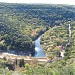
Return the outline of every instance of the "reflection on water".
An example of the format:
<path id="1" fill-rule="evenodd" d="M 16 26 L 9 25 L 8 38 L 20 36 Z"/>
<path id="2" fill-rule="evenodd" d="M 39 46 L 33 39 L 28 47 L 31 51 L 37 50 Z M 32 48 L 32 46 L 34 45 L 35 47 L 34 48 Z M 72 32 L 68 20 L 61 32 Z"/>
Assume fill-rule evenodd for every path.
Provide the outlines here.
<path id="1" fill-rule="evenodd" d="M 43 49 L 40 45 L 40 41 L 41 35 L 35 42 L 35 57 L 46 57 L 46 55 Z"/>

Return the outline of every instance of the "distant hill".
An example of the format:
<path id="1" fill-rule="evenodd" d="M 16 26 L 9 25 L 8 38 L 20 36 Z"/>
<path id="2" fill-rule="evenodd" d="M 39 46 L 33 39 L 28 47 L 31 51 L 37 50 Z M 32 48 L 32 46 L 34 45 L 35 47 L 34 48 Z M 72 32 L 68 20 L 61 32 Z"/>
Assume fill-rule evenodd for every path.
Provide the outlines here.
<path id="1" fill-rule="evenodd" d="M 48 4 L 44 5 L 45 4 L 42 5 L 38 4 L 32 5 L 34 4 L 8 4 L 0 3 L 0 13 L 6 13 L 18 16 L 20 16 L 20 20 L 24 18 L 29 19 L 29 21 L 34 22 L 36 22 L 31 20 L 34 18 L 41 20 L 43 20 L 43 21 L 47 23 L 45 24 L 51 25 L 55 25 L 56 24 L 57 25 L 63 22 L 70 20 L 75 20 L 75 13 L 74 15 L 75 11 L 75 6 L 63 5 L 46 5 Z M 40 24 L 39 22 L 38 25 Z"/>

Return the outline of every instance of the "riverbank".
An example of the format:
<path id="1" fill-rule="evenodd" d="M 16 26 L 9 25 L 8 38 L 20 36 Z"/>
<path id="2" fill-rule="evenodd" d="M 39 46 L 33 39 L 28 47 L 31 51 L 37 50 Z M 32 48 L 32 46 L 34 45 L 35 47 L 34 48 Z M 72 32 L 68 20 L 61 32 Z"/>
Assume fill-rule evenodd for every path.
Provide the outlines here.
<path id="1" fill-rule="evenodd" d="M 18 59 L 18 60 L 23 59 L 28 62 L 29 61 L 37 60 L 35 61 L 40 62 L 47 62 L 49 60 L 46 58 L 38 58 L 34 57 L 24 56 L 13 54 L 8 53 L 4 52 L 6 53 L 0 53 L 0 59 L 3 59 L 4 58 L 13 60 Z"/>

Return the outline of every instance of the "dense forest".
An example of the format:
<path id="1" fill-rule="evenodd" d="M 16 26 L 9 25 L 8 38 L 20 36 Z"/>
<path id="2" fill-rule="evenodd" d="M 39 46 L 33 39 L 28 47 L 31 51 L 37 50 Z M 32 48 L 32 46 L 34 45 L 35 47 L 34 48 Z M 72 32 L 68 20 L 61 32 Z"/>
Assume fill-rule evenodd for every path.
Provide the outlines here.
<path id="1" fill-rule="evenodd" d="M 24 51 L 26 50 L 30 52 L 34 53 L 34 42 L 37 37 L 45 31 L 49 29 L 49 28 L 54 26 L 57 25 L 63 25 L 61 24 L 68 21 L 72 21 L 75 20 L 75 13 L 74 15 L 75 11 L 74 12 L 75 8 L 74 6 L 64 5 L 48 5 L 34 4 L 36 5 L 30 4 L 14 4 L 4 3 L 0 3 L 0 43 L 1 41 L 0 48 L 2 50 L 24 50 Z"/>
<path id="2" fill-rule="evenodd" d="M 4 3 L 0 3 L 0 50 L 2 51 L 6 51 L 15 50 L 17 52 L 23 51 L 23 52 L 34 55 L 35 51 L 34 41 L 42 34 L 41 41 L 41 45 L 46 53 L 46 54 L 49 59 L 51 59 L 53 60 L 46 63 L 39 63 L 38 65 L 36 64 L 31 65 L 27 63 L 24 64 L 21 59 L 21 63 L 24 68 L 25 69 L 18 74 L 19 75 L 25 75 L 23 74 L 30 75 L 65 75 L 75 75 L 75 37 L 75 6 L 71 5 L 56 5 L 50 4 L 52 5 L 46 4 L 18 4 Z M 5 73 L 7 75 L 14 75 L 16 74 L 12 72 L 14 71 L 9 71 L 9 69 L 5 67 L 8 63 L 9 62 L 5 57 L 2 61 L 2 59 L 0 59 L 0 65 L 1 63 L 0 70 L 0 74 L 3 75 Z M 70 43 L 71 44 L 67 45 L 69 41 L 69 32 L 68 27 L 69 29 L 69 23 L 71 26 L 71 38 Z M 61 50 L 65 50 L 64 58 L 60 59 L 58 59 L 60 56 L 60 52 Z M 6 64 L 6 65 L 3 64 L 7 63 Z"/>

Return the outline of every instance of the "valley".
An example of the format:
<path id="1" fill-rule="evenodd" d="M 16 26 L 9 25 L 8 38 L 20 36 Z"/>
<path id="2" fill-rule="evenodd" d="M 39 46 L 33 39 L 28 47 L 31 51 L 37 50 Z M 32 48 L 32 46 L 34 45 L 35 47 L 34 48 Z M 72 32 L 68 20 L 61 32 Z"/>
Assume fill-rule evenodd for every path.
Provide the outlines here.
<path id="1" fill-rule="evenodd" d="M 70 5 L 52 4 L 26 4 L 8 3 L 0 3 L 0 75 L 21 75 L 75 75 L 75 7 L 74 5 Z"/>

